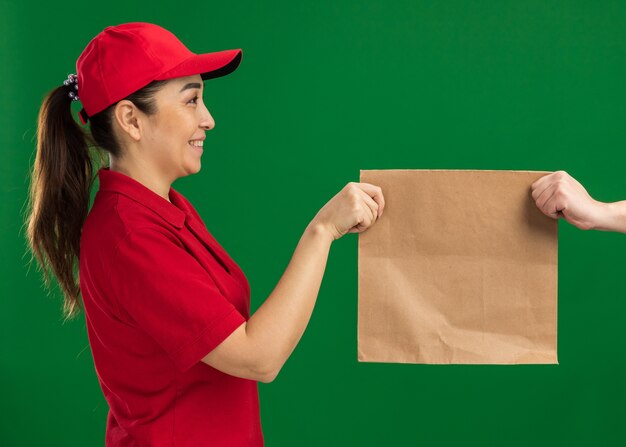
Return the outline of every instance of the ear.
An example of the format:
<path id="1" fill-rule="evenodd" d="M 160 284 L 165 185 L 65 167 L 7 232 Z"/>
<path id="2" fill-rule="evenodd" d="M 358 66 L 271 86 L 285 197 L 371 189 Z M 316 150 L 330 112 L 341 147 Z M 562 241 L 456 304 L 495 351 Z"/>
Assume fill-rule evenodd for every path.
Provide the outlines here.
<path id="1" fill-rule="evenodd" d="M 113 115 L 121 131 L 126 133 L 130 138 L 136 141 L 140 140 L 143 132 L 141 119 L 139 118 L 140 112 L 132 102 L 128 100 L 121 100 L 115 107 Z"/>

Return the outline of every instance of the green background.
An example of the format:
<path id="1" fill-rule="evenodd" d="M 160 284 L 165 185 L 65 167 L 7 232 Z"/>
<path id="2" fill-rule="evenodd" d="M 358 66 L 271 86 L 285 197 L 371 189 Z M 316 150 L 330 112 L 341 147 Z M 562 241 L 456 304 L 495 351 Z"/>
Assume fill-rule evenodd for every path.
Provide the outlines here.
<path id="1" fill-rule="evenodd" d="M 95 374 L 83 317 L 62 325 L 59 289 L 47 294 L 35 263 L 29 268 L 23 226 L 29 172 L 34 158 L 37 112 L 44 94 L 74 72 L 75 61 L 90 39 L 106 26 L 131 21 L 152 21 L 172 31 L 195 53 L 242 47 L 245 56 L 233 75 L 206 82 L 204 99 L 218 126 L 208 133 L 201 172 L 173 184 L 194 204 L 210 230 L 246 273 L 252 288 L 252 308 L 257 309 L 279 280 L 308 221 L 349 181 L 359 181 L 359 169 L 469 169 L 566 170 L 583 183 L 594 198 L 605 202 L 626 199 L 626 3 L 618 1 L 420 1 L 210 2 L 27 2 L 0 1 L 1 175 L 2 291 L 0 373 L 0 442 L 1 446 L 103 445 L 107 408 Z M 578 230 L 562 220 L 559 224 L 559 365 L 492 366 L 373 364 L 357 363 L 357 234 L 348 235 L 333 243 L 315 311 L 300 343 L 273 384 L 259 384 L 263 430 L 267 446 L 422 445 L 614 445 L 626 443 L 626 361 L 624 256 L 626 239 L 622 234 Z"/>

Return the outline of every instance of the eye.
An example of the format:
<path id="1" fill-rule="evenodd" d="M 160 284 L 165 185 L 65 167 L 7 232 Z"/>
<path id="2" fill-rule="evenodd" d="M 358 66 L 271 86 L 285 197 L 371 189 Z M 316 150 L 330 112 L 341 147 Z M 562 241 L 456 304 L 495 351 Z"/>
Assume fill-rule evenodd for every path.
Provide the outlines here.
<path id="1" fill-rule="evenodd" d="M 189 100 L 188 103 L 191 103 L 192 101 L 196 101 L 200 98 L 199 97 L 197 94 L 196 96 Z"/>

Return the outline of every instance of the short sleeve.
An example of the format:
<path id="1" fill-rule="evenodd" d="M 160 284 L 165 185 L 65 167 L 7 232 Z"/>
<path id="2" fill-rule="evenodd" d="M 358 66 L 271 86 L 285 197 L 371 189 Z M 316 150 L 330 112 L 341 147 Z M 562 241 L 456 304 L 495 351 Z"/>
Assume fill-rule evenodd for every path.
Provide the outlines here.
<path id="1" fill-rule="evenodd" d="M 118 306 L 130 316 L 140 328 L 150 336 L 163 348 L 180 371 L 184 372 L 203 358 L 246 320 L 218 289 L 211 276 L 193 256 L 171 235 L 162 230 L 150 227 L 136 230 L 126 235 L 118 244 L 112 257 L 110 282 Z"/>

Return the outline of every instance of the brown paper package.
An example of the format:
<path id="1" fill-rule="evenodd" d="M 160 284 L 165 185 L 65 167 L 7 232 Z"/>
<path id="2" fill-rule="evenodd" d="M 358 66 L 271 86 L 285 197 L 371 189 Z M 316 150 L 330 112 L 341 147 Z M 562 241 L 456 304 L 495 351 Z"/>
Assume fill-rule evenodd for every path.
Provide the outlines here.
<path id="1" fill-rule="evenodd" d="M 385 200 L 384 215 L 369 229 L 358 235 L 358 361 L 365 362 L 451 364 L 557 364 L 557 296 L 558 222 L 542 214 L 533 201 L 530 188 L 533 182 L 549 173 L 541 171 L 430 170 L 360 170 L 360 181 L 381 186 Z"/>

